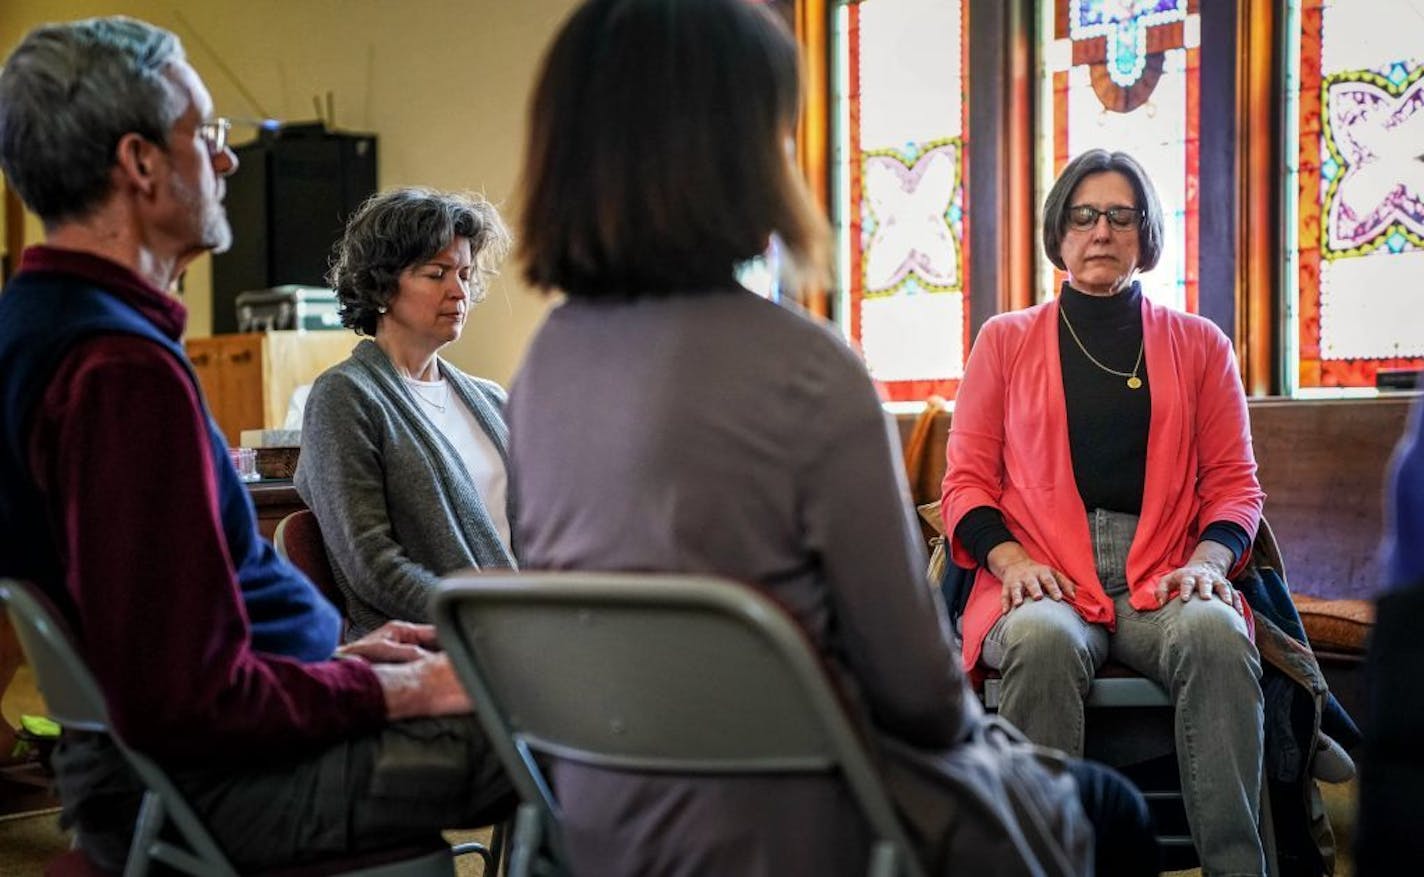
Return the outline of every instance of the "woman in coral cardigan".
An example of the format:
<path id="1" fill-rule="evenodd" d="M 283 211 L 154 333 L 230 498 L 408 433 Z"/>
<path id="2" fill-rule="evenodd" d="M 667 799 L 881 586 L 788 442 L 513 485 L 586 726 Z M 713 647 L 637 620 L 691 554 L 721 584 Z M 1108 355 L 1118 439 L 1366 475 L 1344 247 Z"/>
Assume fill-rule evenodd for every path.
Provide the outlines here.
<path id="1" fill-rule="evenodd" d="M 1262 508 L 1243 391 L 1229 340 L 1210 321 L 1153 303 L 1143 296 L 1135 275 L 1155 266 L 1162 251 L 1163 215 L 1155 190 L 1140 165 L 1127 154 L 1092 149 L 1069 162 L 1045 201 L 1042 239 L 1048 258 L 1069 276 L 1056 300 L 989 320 L 971 352 L 952 422 L 942 506 L 956 563 L 980 568 L 963 617 L 965 668 L 999 670 L 1003 683 L 1000 712 L 1035 741 L 1079 755 L 1083 752 L 1084 699 L 1096 669 L 1109 655 L 1166 687 L 1176 704 L 1176 741 L 1189 823 L 1205 874 L 1257 874 L 1265 871 L 1257 824 L 1263 743 L 1262 663 L 1252 640 L 1250 615 L 1228 580 L 1246 561 Z"/>

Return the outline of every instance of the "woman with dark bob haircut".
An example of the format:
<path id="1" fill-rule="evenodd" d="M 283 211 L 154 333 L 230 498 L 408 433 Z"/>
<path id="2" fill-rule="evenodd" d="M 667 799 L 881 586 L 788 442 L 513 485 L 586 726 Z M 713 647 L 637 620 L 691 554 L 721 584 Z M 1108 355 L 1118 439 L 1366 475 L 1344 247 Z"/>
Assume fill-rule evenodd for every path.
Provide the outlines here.
<path id="1" fill-rule="evenodd" d="M 1069 162 L 1045 199 L 1043 225 L 1044 252 L 1068 277 L 1055 301 L 992 318 L 977 337 L 956 402 L 941 507 L 956 564 L 979 569 L 962 621 L 964 669 L 1002 673 L 1000 713 L 1038 743 L 1080 755 L 1084 746 L 1084 698 L 1097 668 L 1108 655 L 1161 684 L 1175 700 L 1176 746 L 1192 834 L 1205 874 L 1258 874 L 1266 872 L 1257 826 L 1263 747 L 1261 664 L 1241 596 L 1228 581 L 1246 564 L 1262 508 L 1243 389 L 1230 341 L 1211 321 L 1155 304 L 1143 295 L 1135 275 L 1156 265 L 1163 247 L 1163 212 L 1151 183 L 1137 162 L 1124 153 L 1091 149 Z"/>
<path id="2" fill-rule="evenodd" d="M 336 291 L 343 323 L 365 337 L 347 360 L 322 374 L 313 386 L 304 411 L 302 445 L 294 484 L 317 516 L 355 637 L 391 619 L 426 622 L 428 600 L 440 577 L 458 569 L 514 567 L 507 482 L 507 431 L 503 415 L 505 392 L 493 382 L 468 375 L 442 359 L 437 352 L 460 337 L 470 308 L 484 299 L 486 280 L 507 250 L 510 237 L 494 207 L 481 198 L 406 187 L 373 196 L 349 220 L 344 237 L 335 247 L 328 279 Z"/>
<path id="3" fill-rule="evenodd" d="M 773 596 L 805 630 L 885 758 L 887 781 L 907 814 L 925 866 L 933 872 L 1028 874 L 1033 853 L 939 779 L 935 770 L 986 722 L 950 650 L 942 611 L 924 582 L 925 560 L 877 395 L 860 360 L 833 330 L 737 286 L 737 265 L 765 251 L 774 234 L 801 279 L 824 277 L 828 229 L 803 186 L 790 149 L 798 108 L 798 57 L 794 40 L 771 10 L 745 0 L 592 0 L 577 7 L 545 57 L 531 108 L 520 253 L 532 284 L 565 293 L 531 343 L 510 398 L 512 478 L 519 505 L 515 528 L 526 566 L 539 569 L 632 570 L 711 574 L 746 583 Z M 864 874 L 870 852 L 866 825 L 836 777 L 696 777 L 626 773 L 563 761 L 554 765 L 565 847 L 576 874 Z M 1155 873 L 1143 806 L 1121 779 L 1075 763 L 1068 771 L 1033 761 L 1026 772 L 1058 850 L 1040 873 L 1082 873 L 1092 868 L 1091 837 L 1080 798 L 1120 836 L 1147 837 L 1147 860 L 1118 873 Z"/>

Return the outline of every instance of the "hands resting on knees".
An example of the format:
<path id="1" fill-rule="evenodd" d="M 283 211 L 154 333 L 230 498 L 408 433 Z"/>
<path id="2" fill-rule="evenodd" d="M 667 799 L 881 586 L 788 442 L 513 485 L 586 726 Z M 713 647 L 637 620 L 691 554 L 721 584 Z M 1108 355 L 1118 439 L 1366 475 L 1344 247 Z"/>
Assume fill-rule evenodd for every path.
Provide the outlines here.
<path id="1" fill-rule="evenodd" d="M 340 646 L 336 653 L 338 657 L 363 660 L 369 663 L 380 681 L 386 705 L 387 717 L 392 720 L 408 718 L 466 713 L 472 709 L 468 695 L 456 675 L 447 655 L 439 651 L 434 626 L 400 621 L 390 621 L 360 639 Z"/>
<path id="2" fill-rule="evenodd" d="M 990 551 L 987 559 L 990 571 L 1001 581 L 1001 611 L 1006 614 L 1028 599 L 1038 601 L 1046 597 L 1055 601 L 1070 600 L 1076 595 L 1076 585 L 1063 573 L 1035 560 L 1016 542 L 1003 542 Z M 1159 603 L 1165 603 L 1171 591 L 1178 591 L 1183 603 L 1197 597 L 1206 600 L 1218 597 L 1240 614 L 1244 614 L 1241 594 L 1228 582 L 1227 573 L 1234 559 L 1230 549 L 1212 541 L 1202 541 L 1186 565 L 1161 577 L 1155 587 Z"/>
<path id="3" fill-rule="evenodd" d="M 1049 566 L 1033 560 L 1018 542 L 1004 542 L 992 549 L 987 557 L 989 569 L 1002 582 L 1001 601 L 1001 611 L 1006 614 L 1023 603 L 1026 598 L 1037 601 L 1046 596 L 1055 601 L 1070 600 L 1076 595 L 1076 585 L 1065 575 Z"/>
<path id="4" fill-rule="evenodd" d="M 1186 602 L 1195 597 L 1207 600 L 1217 597 L 1230 606 L 1239 614 L 1244 615 L 1242 596 L 1230 583 L 1227 576 L 1234 559 L 1231 550 L 1215 542 L 1208 540 L 1200 543 L 1186 565 L 1163 576 L 1158 582 L 1155 588 L 1159 603 L 1165 603 L 1172 590 L 1178 590 L 1181 601 Z"/>

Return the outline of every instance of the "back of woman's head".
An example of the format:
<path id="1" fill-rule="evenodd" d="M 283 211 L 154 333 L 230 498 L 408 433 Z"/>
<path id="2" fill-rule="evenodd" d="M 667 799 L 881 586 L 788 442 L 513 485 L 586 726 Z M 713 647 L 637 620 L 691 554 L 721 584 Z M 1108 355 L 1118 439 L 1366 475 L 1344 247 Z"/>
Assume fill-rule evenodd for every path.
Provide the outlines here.
<path id="1" fill-rule="evenodd" d="M 824 221 L 806 191 L 789 151 L 800 99 L 796 42 L 773 12 L 748 0 L 587 0 L 565 24 L 545 58 L 531 105 L 519 240 L 527 280 L 540 289 L 561 289 L 574 296 L 631 296 L 695 291 L 729 283 L 736 264 L 759 255 L 776 232 L 796 268 L 817 273 L 823 266 L 827 234 Z"/>

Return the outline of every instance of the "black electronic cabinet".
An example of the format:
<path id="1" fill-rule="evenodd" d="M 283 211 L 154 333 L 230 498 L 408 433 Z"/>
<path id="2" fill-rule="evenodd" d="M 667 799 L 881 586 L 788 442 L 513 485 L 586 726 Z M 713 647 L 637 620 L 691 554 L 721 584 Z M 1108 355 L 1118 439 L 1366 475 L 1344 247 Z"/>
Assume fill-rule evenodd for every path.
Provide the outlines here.
<path id="1" fill-rule="evenodd" d="M 213 256 L 213 333 L 237 332 L 236 297 L 242 292 L 289 284 L 323 286 L 331 248 L 340 237 L 350 214 L 377 189 L 377 143 L 375 135 L 330 132 L 320 123 L 283 126 L 261 133 L 258 139 L 234 148 L 241 166 L 227 181 L 226 209 L 235 235 L 230 251 Z"/>

